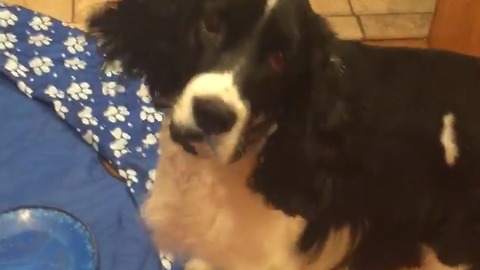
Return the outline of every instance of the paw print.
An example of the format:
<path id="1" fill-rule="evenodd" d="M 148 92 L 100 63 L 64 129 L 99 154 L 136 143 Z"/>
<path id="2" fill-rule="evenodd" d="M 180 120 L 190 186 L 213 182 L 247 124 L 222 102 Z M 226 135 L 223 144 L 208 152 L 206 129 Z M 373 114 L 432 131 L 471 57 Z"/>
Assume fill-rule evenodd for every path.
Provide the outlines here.
<path id="1" fill-rule="evenodd" d="M 115 123 L 118 121 L 123 122 L 126 120 L 126 116 L 127 116 L 130 114 L 128 110 L 125 106 L 119 106 L 117 107 L 113 106 L 109 106 L 105 112 L 104 110 L 104 115 L 110 122 Z"/>
<path id="2" fill-rule="evenodd" d="M 142 106 L 142 110 L 140 114 L 140 117 L 142 121 L 146 121 L 152 123 L 153 123 L 156 121 L 161 122 L 163 119 L 163 114 L 159 112 L 158 112 L 152 107 Z"/>
<path id="3" fill-rule="evenodd" d="M 92 114 L 92 109 L 89 107 L 85 107 L 83 110 L 78 113 L 78 117 L 82 120 L 81 121 L 84 125 L 88 125 L 97 126 L 98 124 L 98 123 L 97 119 L 94 118 Z"/>
<path id="4" fill-rule="evenodd" d="M 93 91 L 90 89 L 90 85 L 88 83 L 84 82 L 79 84 L 77 83 L 72 83 L 66 92 L 69 94 L 72 99 L 77 100 L 81 99 L 83 100 L 87 100 L 90 94 L 91 95 Z"/>
<path id="5" fill-rule="evenodd" d="M 107 77 L 111 77 L 115 75 L 115 76 L 119 75 L 122 71 L 123 69 L 120 61 L 116 60 L 110 62 L 108 62 L 104 64 L 103 69 L 104 72 Z"/>
<path id="6" fill-rule="evenodd" d="M 157 136 L 154 135 L 156 134 L 150 134 L 152 133 L 146 135 L 146 136 L 142 141 L 145 146 L 149 146 L 154 145 L 157 143 Z"/>
<path id="7" fill-rule="evenodd" d="M 0 33 L 0 50 L 3 50 L 10 49 L 14 48 L 14 44 L 17 42 L 17 38 L 14 34 L 10 33 Z"/>
<path id="8" fill-rule="evenodd" d="M 133 183 L 138 183 L 137 172 L 133 170 L 129 169 L 125 170 L 120 169 L 119 172 L 120 176 L 126 180 L 128 186 L 132 186 Z"/>
<path id="9" fill-rule="evenodd" d="M 32 28 L 37 31 L 45 30 L 43 31 L 45 31 L 49 29 L 52 25 L 51 18 L 47 16 L 43 16 L 39 17 L 40 16 L 35 16 L 29 23 Z"/>
<path id="10" fill-rule="evenodd" d="M 156 170 L 154 169 L 150 170 L 149 169 L 148 175 L 148 179 L 145 185 L 145 187 L 147 190 L 151 190 L 152 189 L 156 179 Z M 171 259 L 170 262 L 172 261 Z"/>
<path id="11" fill-rule="evenodd" d="M 29 65 L 35 74 L 39 76 L 45 73 L 49 73 L 51 71 L 51 67 L 53 67 L 53 63 L 51 59 L 47 57 L 36 57 L 31 60 L 30 59 Z"/>
<path id="12" fill-rule="evenodd" d="M 63 99 L 65 97 L 65 93 L 63 91 L 59 90 L 54 86 L 51 85 L 47 87 L 47 89 L 43 92 L 51 98 L 54 99 Z"/>
<path id="13" fill-rule="evenodd" d="M 160 256 L 160 260 L 162 267 L 166 270 L 172 270 L 173 258 L 173 256 L 166 254 L 161 254 Z"/>
<path id="14" fill-rule="evenodd" d="M 69 59 L 66 59 L 64 65 L 66 65 L 64 66 L 73 70 L 82 70 L 86 68 L 86 62 L 77 57 Z"/>
<path id="15" fill-rule="evenodd" d="M 127 146 L 130 139 L 130 135 L 124 132 L 119 128 L 115 128 L 115 129 L 111 131 L 111 133 L 115 139 L 110 145 L 110 147 L 114 152 L 114 156 L 118 158 L 129 152 L 128 151 Z"/>
<path id="16" fill-rule="evenodd" d="M 119 85 L 115 82 L 103 82 L 102 85 L 102 93 L 109 96 L 114 97 L 119 93 L 124 93 L 125 91 L 125 87 L 121 85 Z"/>
<path id="17" fill-rule="evenodd" d="M 15 77 L 26 77 L 26 73 L 28 70 L 27 68 L 19 63 L 17 57 L 14 56 L 10 54 L 6 54 L 9 58 L 6 62 L 4 66 L 6 70 L 7 70 Z"/>
<path id="18" fill-rule="evenodd" d="M 99 148 L 98 147 L 100 141 L 99 137 L 90 130 L 89 130 L 82 136 L 85 141 L 95 149 L 95 151 L 98 151 Z"/>
<path id="19" fill-rule="evenodd" d="M 67 107 L 63 106 L 62 102 L 58 100 L 54 100 L 53 102 L 54 108 L 58 115 L 63 119 L 67 118 L 66 117 L 66 115 L 69 111 Z"/>
<path id="20" fill-rule="evenodd" d="M 36 34 L 38 35 L 33 35 L 29 37 L 28 43 L 32 45 L 34 45 L 38 47 L 41 47 L 45 45 L 50 45 L 52 39 L 42 34 Z"/>
<path id="21" fill-rule="evenodd" d="M 9 26 L 13 26 L 18 21 L 18 17 L 7 9 L 3 10 L 0 10 L 0 26 L 5 28 L 5 27 Z"/>
<path id="22" fill-rule="evenodd" d="M 76 37 L 68 37 L 64 44 L 67 48 L 67 49 L 71 54 L 75 54 L 78 52 L 83 52 L 85 49 L 85 47 L 87 44 L 86 38 L 83 36 L 80 36 Z"/>
<path id="23" fill-rule="evenodd" d="M 21 92 L 22 92 L 26 95 L 31 98 L 32 96 L 33 90 L 24 83 L 25 82 L 19 81 L 17 84 L 17 86 Z"/>
<path id="24" fill-rule="evenodd" d="M 152 100 L 150 94 L 146 85 L 142 84 L 136 94 L 144 103 L 151 103 Z"/>

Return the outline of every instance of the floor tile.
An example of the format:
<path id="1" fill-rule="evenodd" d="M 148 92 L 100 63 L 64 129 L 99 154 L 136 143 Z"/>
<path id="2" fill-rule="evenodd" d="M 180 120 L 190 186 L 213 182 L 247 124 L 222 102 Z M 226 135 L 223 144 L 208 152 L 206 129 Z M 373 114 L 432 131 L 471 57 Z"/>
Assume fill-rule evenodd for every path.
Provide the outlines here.
<path id="1" fill-rule="evenodd" d="M 85 21 L 95 9 L 99 8 L 104 4 L 110 0 L 75 0 L 74 15 L 74 19 L 73 21 L 77 23 L 81 23 L 85 22 Z"/>
<path id="2" fill-rule="evenodd" d="M 68 22 L 72 21 L 72 14 L 73 0 L 0 0 L 2 2 L 19 5 L 36 11 L 42 13 L 46 14 L 63 21 Z"/>
<path id="3" fill-rule="evenodd" d="M 77 28 L 84 31 L 86 30 L 86 26 L 85 23 L 69 23 L 67 24 L 73 27 Z"/>
<path id="4" fill-rule="evenodd" d="M 365 34 L 365 39 L 378 39 L 401 38 L 424 38 L 428 36 L 433 14 L 400 14 L 398 15 L 371 15 L 361 16 L 361 21 Z"/>
<path id="5" fill-rule="evenodd" d="M 378 46 L 385 46 L 402 47 L 423 48 L 428 48 L 428 43 L 426 39 L 389 39 L 387 40 L 365 40 L 364 43 L 366 44 Z"/>
<path id="6" fill-rule="evenodd" d="M 352 13 L 351 10 L 348 0 L 310 0 L 312 6 L 315 11 L 320 14 L 329 16 L 334 15 L 349 15 Z"/>
<path id="7" fill-rule="evenodd" d="M 347 16 L 343 17 L 327 17 L 327 19 L 333 29 L 338 35 L 339 38 L 353 40 L 362 39 L 363 37 L 360 27 L 357 20 L 354 16 Z"/>
<path id="8" fill-rule="evenodd" d="M 353 9 L 356 14 L 380 14 L 403 13 L 430 13 L 434 11 L 437 0 L 351 0 L 352 5 Z"/>

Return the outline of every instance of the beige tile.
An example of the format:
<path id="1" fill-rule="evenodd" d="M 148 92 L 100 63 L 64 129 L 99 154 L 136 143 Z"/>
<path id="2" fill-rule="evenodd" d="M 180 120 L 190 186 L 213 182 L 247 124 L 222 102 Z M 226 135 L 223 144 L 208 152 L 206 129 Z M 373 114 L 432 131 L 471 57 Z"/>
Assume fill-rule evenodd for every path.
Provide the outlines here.
<path id="1" fill-rule="evenodd" d="M 403 13 L 426 13 L 434 11 L 437 0 L 351 0 L 352 5 L 353 9 L 356 14 L 380 14 Z"/>
<path id="2" fill-rule="evenodd" d="M 72 27 L 77 28 L 84 31 L 86 30 L 86 26 L 85 23 L 68 23 L 68 25 Z"/>
<path id="3" fill-rule="evenodd" d="M 310 0 L 312 6 L 315 11 L 320 14 L 329 16 L 334 15 L 349 15 L 352 13 L 351 10 L 348 0 Z"/>
<path id="4" fill-rule="evenodd" d="M 4 3 L 17 5 L 22 6 L 24 6 L 24 2 L 26 1 L 23 0 L 1 0 L 0 2 Z"/>
<path id="5" fill-rule="evenodd" d="M 359 26 L 356 18 L 352 16 L 346 16 L 344 17 L 328 17 L 326 18 L 335 32 L 337 33 L 339 38 L 353 40 L 362 39 L 363 36 L 361 30 Z"/>
<path id="6" fill-rule="evenodd" d="M 93 10 L 100 7 L 107 2 L 111 2 L 111 0 L 75 0 L 74 15 L 74 19 L 73 21 L 77 23 L 83 23 L 89 16 Z"/>
<path id="7" fill-rule="evenodd" d="M 424 38 L 428 36 L 433 14 L 400 14 L 398 15 L 371 15 L 361 16 L 361 21 L 364 31 L 366 39 L 379 39 L 402 38 Z"/>
<path id="8" fill-rule="evenodd" d="M 428 43 L 426 39 L 391 39 L 387 40 L 366 40 L 363 42 L 370 45 L 381 46 L 404 47 L 421 48 L 428 48 Z"/>
<path id="9" fill-rule="evenodd" d="M 73 0 L 0 0 L 3 2 L 19 5 L 33 10 L 53 17 L 63 21 L 69 22 L 72 20 Z"/>

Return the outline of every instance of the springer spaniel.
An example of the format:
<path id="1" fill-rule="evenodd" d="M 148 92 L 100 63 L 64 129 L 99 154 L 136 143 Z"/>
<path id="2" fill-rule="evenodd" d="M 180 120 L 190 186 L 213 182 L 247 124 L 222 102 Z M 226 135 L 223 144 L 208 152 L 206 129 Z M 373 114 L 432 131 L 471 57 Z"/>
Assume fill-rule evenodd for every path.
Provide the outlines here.
<path id="1" fill-rule="evenodd" d="M 118 59 L 131 74 L 144 76 L 157 107 L 170 106 L 169 119 L 161 133 L 162 156 L 158 166 L 157 181 L 143 208 L 143 216 L 158 247 L 192 258 L 187 264 L 187 269 L 262 270 L 327 270 L 338 269 L 365 270 L 389 270 L 423 266 L 430 269 L 480 269 L 480 60 L 475 58 L 442 51 L 399 48 L 380 48 L 337 39 L 323 18 L 315 14 L 307 0 L 119 0 L 93 14 L 90 21 L 91 32 L 100 38 L 100 47 L 109 60 Z"/>

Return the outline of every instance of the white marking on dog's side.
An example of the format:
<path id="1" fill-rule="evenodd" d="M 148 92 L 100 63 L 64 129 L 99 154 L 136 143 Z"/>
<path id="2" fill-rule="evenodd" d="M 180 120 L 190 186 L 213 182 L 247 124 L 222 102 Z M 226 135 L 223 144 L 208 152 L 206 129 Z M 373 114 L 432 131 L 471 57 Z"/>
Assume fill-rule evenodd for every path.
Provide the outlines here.
<path id="1" fill-rule="evenodd" d="M 349 254 L 355 247 L 358 243 L 358 239 L 353 239 L 351 230 L 350 226 L 345 226 L 337 230 L 332 229 L 329 234 L 323 248 L 320 253 L 313 256 L 313 260 L 306 268 L 306 270 L 328 270 L 335 269 Z"/>
<path id="2" fill-rule="evenodd" d="M 459 156 L 459 150 L 457 145 L 455 129 L 455 116 L 451 112 L 443 116 L 443 126 L 440 137 L 440 140 L 444 148 L 445 154 L 445 158 L 446 162 L 450 167 L 454 166 Z"/>
<path id="3" fill-rule="evenodd" d="M 278 0 L 267 0 L 265 10 L 265 14 L 269 14 L 277 4 L 278 2 Z"/>
<path id="4" fill-rule="evenodd" d="M 204 73 L 196 76 L 189 82 L 184 90 L 182 95 L 176 104 L 173 111 L 173 121 L 178 125 L 198 130 L 198 126 L 195 122 L 193 114 L 193 100 L 198 97 L 213 97 L 218 98 L 233 110 L 237 117 L 237 120 L 231 130 L 224 134 L 215 137 L 216 143 L 214 151 L 218 158 L 225 163 L 229 162 L 236 149 L 237 145 L 241 138 L 244 129 L 249 117 L 249 111 L 248 102 L 241 99 L 239 88 L 235 83 L 235 72 L 227 72 L 225 73 Z"/>
<path id="5" fill-rule="evenodd" d="M 425 270 L 468 270 L 471 268 L 467 265 L 461 265 L 453 267 L 450 267 L 443 264 L 439 261 L 437 256 L 435 252 L 430 248 L 425 246 L 422 247 L 423 251 L 423 257 L 424 255 L 423 265 L 418 269 Z M 404 270 L 408 270 L 406 269 L 401 269 Z M 407 269 L 410 270 L 414 270 L 412 269 Z"/>

